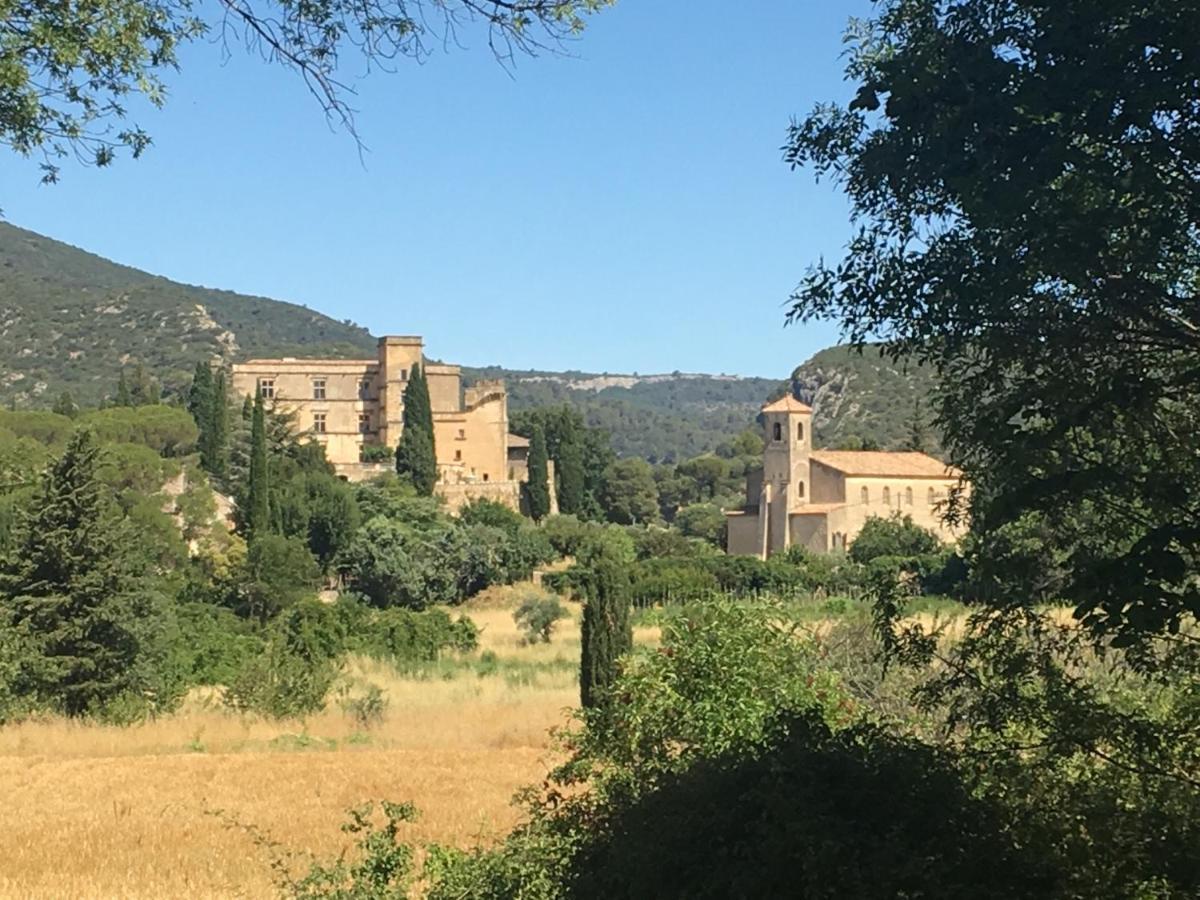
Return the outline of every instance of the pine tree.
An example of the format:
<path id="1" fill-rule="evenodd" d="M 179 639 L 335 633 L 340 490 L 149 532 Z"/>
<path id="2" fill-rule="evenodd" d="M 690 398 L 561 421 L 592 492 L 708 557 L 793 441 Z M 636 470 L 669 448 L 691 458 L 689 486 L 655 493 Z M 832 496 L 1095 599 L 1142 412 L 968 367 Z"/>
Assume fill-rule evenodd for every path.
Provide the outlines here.
<path id="1" fill-rule="evenodd" d="M 70 391 L 64 390 L 57 399 L 53 408 L 53 412 L 73 419 L 79 414 L 79 406 L 76 404 Z"/>
<path id="2" fill-rule="evenodd" d="M 119 378 L 115 401 L 114 405 L 120 407 L 130 407 L 133 405 L 130 388 L 123 369 L 122 368 Z"/>
<path id="3" fill-rule="evenodd" d="M 540 422 L 533 424 L 528 460 L 528 480 L 525 486 L 525 490 L 529 514 L 535 521 L 539 521 L 550 513 L 550 499 L 548 481 L 548 464 L 545 431 Z"/>
<path id="4" fill-rule="evenodd" d="M 629 577 L 626 568 L 617 561 L 601 557 L 586 576 L 584 591 L 585 599 L 581 627 L 581 668 L 580 673 L 581 703 L 586 709 L 600 706 L 619 673 L 619 659 L 632 649 L 632 633 Z"/>
<path id="5" fill-rule="evenodd" d="M 258 536 L 268 532 L 270 520 L 269 479 L 266 442 L 265 412 L 261 391 L 256 396 L 252 415 L 250 460 L 244 519 L 243 523 L 248 540 L 253 540 Z"/>
<path id="6" fill-rule="evenodd" d="M 582 444 L 579 432 L 574 422 L 567 422 L 560 438 L 556 468 L 558 479 L 558 499 L 559 511 L 564 514 L 580 515 L 584 510 L 586 494 L 586 487 Z"/>
<path id="7" fill-rule="evenodd" d="M 399 475 L 413 484 L 419 494 L 425 496 L 432 495 L 437 478 L 437 467 L 433 428 L 432 410 L 427 381 L 421 368 L 419 364 L 413 366 L 404 396 L 403 429 L 396 451 L 396 470 Z"/>
<path id="8" fill-rule="evenodd" d="M 13 624 L 28 637 L 35 651 L 24 675 L 25 686 L 37 701 L 73 716 L 98 711 L 113 698 L 143 689 L 144 672 L 135 662 L 152 648 L 154 630 L 162 628 L 153 619 L 154 609 L 138 600 L 130 537 L 97 472 L 100 452 L 90 428 L 74 432 L 63 454 L 44 474 L 40 497 L 24 526 L 21 546 L 0 576 L 0 596 L 13 613 Z"/>

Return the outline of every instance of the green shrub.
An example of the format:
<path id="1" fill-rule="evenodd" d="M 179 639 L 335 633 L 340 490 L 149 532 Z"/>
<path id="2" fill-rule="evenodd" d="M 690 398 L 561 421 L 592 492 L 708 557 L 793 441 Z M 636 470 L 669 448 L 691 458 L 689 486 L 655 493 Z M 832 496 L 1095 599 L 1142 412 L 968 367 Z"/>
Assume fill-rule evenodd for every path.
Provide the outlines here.
<path id="1" fill-rule="evenodd" d="M 381 723 L 385 716 L 388 704 L 386 694 L 379 686 L 369 682 L 361 686 L 361 690 L 355 690 L 353 686 L 346 687 L 339 704 L 344 713 L 351 717 L 359 729 L 367 729 Z"/>
<path id="2" fill-rule="evenodd" d="M 915 524 L 910 516 L 896 513 L 889 518 L 869 517 L 849 548 L 849 558 L 858 563 L 865 564 L 880 556 L 905 557 L 916 557 L 937 553 L 941 547 L 941 542 L 934 533 Z"/>
<path id="3" fill-rule="evenodd" d="M 559 621 L 568 617 L 567 611 L 560 603 L 556 595 L 536 590 L 532 590 L 527 593 L 513 615 L 513 619 L 524 634 L 525 643 L 532 644 L 540 642 L 549 643 L 554 626 Z"/>

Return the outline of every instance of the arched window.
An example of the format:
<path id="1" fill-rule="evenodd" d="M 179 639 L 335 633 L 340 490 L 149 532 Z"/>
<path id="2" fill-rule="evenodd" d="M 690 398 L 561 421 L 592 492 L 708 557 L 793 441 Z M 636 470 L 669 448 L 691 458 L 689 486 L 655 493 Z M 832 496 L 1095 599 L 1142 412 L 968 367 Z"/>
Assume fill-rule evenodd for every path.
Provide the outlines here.
<path id="1" fill-rule="evenodd" d="M 865 505 L 869 504 L 869 491 L 868 487 L 864 486 L 861 489 L 861 503 Z"/>
<path id="2" fill-rule="evenodd" d="M 773 426 L 773 440 L 778 441 L 783 440 L 782 429 L 782 423 L 776 422 Z"/>
<path id="3" fill-rule="evenodd" d="M 802 480 L 798 482 L 797 491 L 797 497 L 802 499 L 805 495 L 805 484 Z"/>
<path id="4" fill-rule="evenodd" d="M 928 490 L 927 501 L 929 506 L 934 506 L 936 502 L 936 493 L 934 488 L 930 487 Z"/>
<path id="5" fill-rule="evenodd" d="M 890 506 L 891 500 L 891 495 L 890 488 L 884 487 L 882 491 L 882 501 L 885 506 Z"/>
<path id="6" fill-rule="evenodd" d="M 804 438 L 804 426 L 803 422 L 797 422 L 797 442 L 803 442 Z"/>
<path id="7" fill-rule="evenodd" d="M 905 491 L 905 502 L 907 506 L 913 506 L 914 502 L 914 496 L 912 487 L 907 487 Z"/>

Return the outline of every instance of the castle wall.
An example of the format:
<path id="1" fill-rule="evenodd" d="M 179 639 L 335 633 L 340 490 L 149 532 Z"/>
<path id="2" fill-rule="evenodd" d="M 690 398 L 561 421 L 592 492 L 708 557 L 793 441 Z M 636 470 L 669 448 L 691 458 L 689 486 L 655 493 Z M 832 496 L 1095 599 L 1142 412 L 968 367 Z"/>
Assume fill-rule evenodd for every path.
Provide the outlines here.
<path id="1" fill-rule="evenodd" d="M 428 364 L 424 369 L 428 384 L 432 409 L 435 414 L 441 412 L 458 412 L 461 407 L 461 371 L 459 366 Z"/>
<path id="2" fill-rule="evenodd" d="M 791 545 L 800 546 L 818 553 L 826 553 L 829 549 L 829 535 L 827 514 L 793 514 L 791 518 L 790 527 Z"/>

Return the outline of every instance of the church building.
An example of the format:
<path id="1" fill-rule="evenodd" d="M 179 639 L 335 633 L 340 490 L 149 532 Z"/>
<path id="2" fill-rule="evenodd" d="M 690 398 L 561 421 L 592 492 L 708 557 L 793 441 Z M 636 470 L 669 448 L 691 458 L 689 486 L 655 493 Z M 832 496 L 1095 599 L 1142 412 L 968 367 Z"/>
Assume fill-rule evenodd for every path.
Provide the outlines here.
<path id="1" fill-rule="evenodd" d="M 728 553 L 763 558 L 797 544 L 819 553 L 846 549 L 871 516 L 888 517 L 896 513 L 910 516 L 915 523 L 936 533 L 944 542 L 954 541 L 961 532 L 944 524 L 939 511 L 950 490 L 960 482 L 960 472 L 922 452 L 904 452 L 820 450 L 812 449 L 812 409 L 790 395 L 763 407 L 764 433 L 764 465 L 747 478 L 746 505 L 740 510 L 726 511 Z"/>

